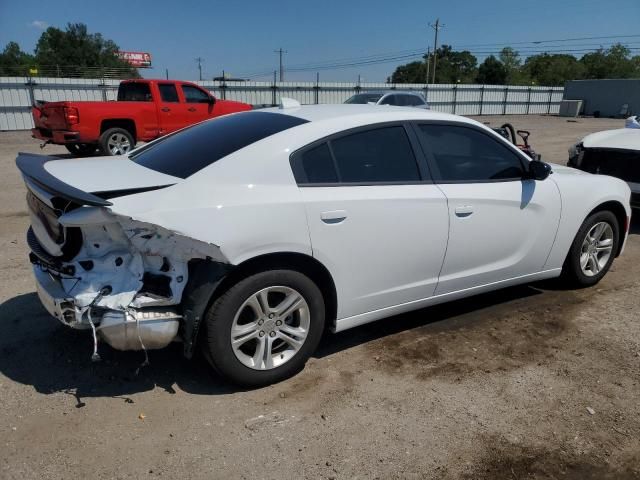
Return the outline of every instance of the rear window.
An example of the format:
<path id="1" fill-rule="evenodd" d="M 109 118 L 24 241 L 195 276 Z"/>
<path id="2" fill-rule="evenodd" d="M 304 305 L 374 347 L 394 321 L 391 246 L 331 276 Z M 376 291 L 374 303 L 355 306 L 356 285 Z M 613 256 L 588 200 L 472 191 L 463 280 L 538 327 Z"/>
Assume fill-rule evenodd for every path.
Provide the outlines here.
<path id="1" fill-rule="evenodd" d="M 139 149 L 129 156 L 131 160 L 143 166 L 159 172 L 184 179 L 230 154 L 260 140 L 285 130 L 309 122 L 306 120 L 289 115 L 267 112 L 245 112 L 221 117 L 195 125 Z"/>
<path id="2" fill-rule="evenodd" d="M 149 84 L 145 83 L 121 83 L 118 89 L 117 101 L 152 101 L 152 97 L 150 91 Z"/>
<path id="3" fill-rule="evenodd" d="M 375 103 L 382 97 L 382 94 L 367 93 L 363 94 L 358 94 L 354 95 L 345 101 L 346 104 L 366 104 L 370 102 Z"/>

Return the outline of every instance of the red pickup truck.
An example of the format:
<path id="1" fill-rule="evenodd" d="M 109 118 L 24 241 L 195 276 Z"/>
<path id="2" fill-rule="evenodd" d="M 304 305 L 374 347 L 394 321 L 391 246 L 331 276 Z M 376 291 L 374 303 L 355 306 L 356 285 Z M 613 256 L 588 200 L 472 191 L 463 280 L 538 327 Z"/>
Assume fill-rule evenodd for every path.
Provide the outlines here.
<path id="1" fill-rule="evenodd" d="M 149 141 L 200 121 L 227 114 L 252 109 L 251 104 L 217 99 L 206 90 L 195 84 L 181 81 L 155 80 L 139 80 L 127 80 L 120 83 L 118 90 L 117 101 L 98 102 L 88 101 L 36 102 L 32 109 L 35 128 L 32 129 L 32 136 L 45 142 L 64 145 L 74 155 L 84 156 L 94 154 L 98 148 L 104 155 L 122 155 L 133 149 L 138 141 Z"/>

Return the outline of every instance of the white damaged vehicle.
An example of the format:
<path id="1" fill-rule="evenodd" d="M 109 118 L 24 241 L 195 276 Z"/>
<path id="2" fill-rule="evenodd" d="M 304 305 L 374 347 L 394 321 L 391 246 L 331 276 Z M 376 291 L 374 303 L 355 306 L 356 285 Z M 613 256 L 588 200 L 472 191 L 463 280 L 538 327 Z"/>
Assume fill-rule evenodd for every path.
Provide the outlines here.
<path id="1" fill-rule="evenodd" d="M 614 176 L 628 182 L 632 193 L 631 198 L 631 205 L 635 208 L 640 208 L 640 129 L 627 126 L 626 128 L 608 130 L 589 134 L 570 148 L 568 165 L 575 168 L 591 173 Z"/>
<path id="2" fill-rule="evenodd" d="M 560 276 L 577 287 L 597 284 L 623 249 L 630 219 L 629 187 L 621 180 L 534 161 L 490 129 L 470 119 L 418 109 L 359 105 L 303 106 L 284 99 L 282 108 L 238 113 L 195 125 L 146 145 L 122 157 L 64 159 L 20 153 L 16 161 L 26 183 L 31 222 L 28 238 L 39 297 L 48 311 L 66 325 L 93 331 L 95 349 L 101 340 L 120 350 L 161 348 L 180 339 L 189 358 L 200 345 L 213 366 L 231 381 L 252 386 L 276 382 L 299 371 L 314 351 L 324 330 L 340 331 L 389 316 L 507 286 Z"/>

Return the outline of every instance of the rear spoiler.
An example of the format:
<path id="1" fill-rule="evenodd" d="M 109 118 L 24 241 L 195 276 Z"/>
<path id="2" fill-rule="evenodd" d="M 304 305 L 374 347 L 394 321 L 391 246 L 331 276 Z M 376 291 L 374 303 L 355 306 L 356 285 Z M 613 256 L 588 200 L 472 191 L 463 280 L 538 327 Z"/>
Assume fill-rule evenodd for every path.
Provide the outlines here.
<path id="1" fill-rule="evenodd" d="M 100 206 L 110 206 L 113 204 L 93 194 L 85 192 L 63 182 L 48 172 L 45 168 L 45 164 L 49 161 L 61 159 L 54 157 L 20 152 L 16 159 L 16 164 L 24 177 L 52 195 L 60 197 L 72 202 L 83 205 Z"/>

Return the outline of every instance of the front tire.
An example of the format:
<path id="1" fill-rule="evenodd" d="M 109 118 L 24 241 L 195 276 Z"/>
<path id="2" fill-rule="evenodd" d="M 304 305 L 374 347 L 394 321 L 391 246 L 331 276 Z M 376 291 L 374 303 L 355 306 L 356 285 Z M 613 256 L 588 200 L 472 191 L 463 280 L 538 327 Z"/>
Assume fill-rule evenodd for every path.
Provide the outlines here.
<path id="1" fill-rule="evenodd" d="M 122 128 L 110 128 L 101 135 L 99 141 L 100 148 L 103 154 L 112 156 L 121 155 L 125 155 L 135 147 L 135 140 L 130 132 Z"/>
<path id="2" fill-rule="evenodd" d="M 301 370 L 317 346 L 322 336 L 325 320 L 325 309 L 323 297 L 317 285 L 303 273 L 289 270 L 272 270 L 255 274 L 243 279 L 231 287 L 212 304 L 206 315 L 206 357 L 217 371 L 236 384 L 247 387 L 256 387 L 272 384 L 290 377 Z"/>
<path id="3" fill-rule="evenodd" d="M 562 277 L 569 285 L 577 287 L 587 287 L 597 284 L 609 270 L 619 247 L 619 224 L 615 215 L 609 211 L 600 211 L 591 215 L 584 221 L 573 242 L 563 266 Z"/>

